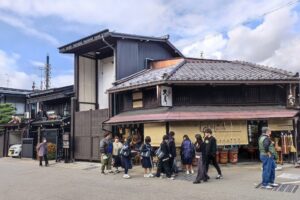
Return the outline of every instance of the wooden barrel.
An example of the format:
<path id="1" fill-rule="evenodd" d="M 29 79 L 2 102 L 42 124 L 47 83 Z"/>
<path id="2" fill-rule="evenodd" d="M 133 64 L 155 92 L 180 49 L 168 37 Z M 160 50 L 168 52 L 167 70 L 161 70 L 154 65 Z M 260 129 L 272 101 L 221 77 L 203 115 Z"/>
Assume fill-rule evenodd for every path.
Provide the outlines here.
<path id="1" fill-rule="evenodd" d="M 227 164 L 228 162 L 228 150 L 224 150 L 224 149 L 220 151 L 220 163 L 223 164 Z"/>
<path id="2" fill-rule="evenodd" d="M 235 164 L 238 162 L 238 149 L 231 149 L 229 152 L 229 159 L 230 163 Z"/>

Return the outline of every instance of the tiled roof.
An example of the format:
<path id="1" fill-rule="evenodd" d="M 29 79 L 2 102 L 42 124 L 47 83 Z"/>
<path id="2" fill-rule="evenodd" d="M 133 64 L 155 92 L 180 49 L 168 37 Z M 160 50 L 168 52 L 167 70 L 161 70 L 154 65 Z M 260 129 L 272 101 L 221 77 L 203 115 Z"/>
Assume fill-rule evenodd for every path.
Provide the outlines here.
<path id="1" fill-rule="evenodd" d="M 229 82 L 249 82 L 258 81 L 256 82 L 265 81 L 273 82 L 284 81 L 299 81 L 299 77 L 295 77 L 295 75 L 290 72 L 284 70 L 268 67 L 247 62 L 219 60 L 199 59 L 185 58 L 184 61 L 166 68 L 156 69 L 150 69 L 139 72 L 131 76 L 117 82 L 114 87 L 111 88 L 107 91 L 112 91 L 123 90 L 131 88 L 142 87 L 164 83 L 174 83 L 187 82 L 192 83 L 203 82 L 207 83 L 214 82 L 224 83 Z"/>
<path id="2" fill-rule="evenodd" d="M 26 90 L 20 89 L 10 88 L 0 87 L 0 94 L 4 94 L 17 95 L 24 95 L 24 96 L 31 93 L 33 92 L 30 90 Z"/>
<path id="3" fill-rule="evenodd" d="M 286 71 L 253 64 L 252 63 L 236 61 L 224 61 L 214 60 L 192 59 L 187 59 L 187 62 L 174 73 L 169 79 L 170 80 L 182 81 L 186 80 L 190 81 L 201 80 L 233 81 L 238 80 L 242 81 L 249 80 L 290 80 L 294 75 Z"/>
<path id="4" fill-rule="evenodd" d="M 163 82 L 172 71 L 176 69 L 176 65 L 174 65 L 172 66 L 167 68 L 157 69 L 152 69 L 144 70 L 143 72 L 139 73 L 139 72 L 131 76 L 133 78 L 124 78 L 125 81 L 122 80 L 122 79 L 118 81 L 116 86 L 111 89 L 128 88 L 141 85 L 153 84 L 157 84 Z"/>

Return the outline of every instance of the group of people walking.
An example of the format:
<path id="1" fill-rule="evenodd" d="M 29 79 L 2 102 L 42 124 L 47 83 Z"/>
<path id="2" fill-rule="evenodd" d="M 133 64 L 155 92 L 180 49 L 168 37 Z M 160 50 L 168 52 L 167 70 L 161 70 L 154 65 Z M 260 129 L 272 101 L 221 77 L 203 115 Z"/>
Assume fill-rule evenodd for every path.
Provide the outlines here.
<path id="1" fill-rule="evenodd" d="M 195 157 L 198 161 L 198 167 L 196 180 L 192 183 L 196 184 L 202 181 L 207 181 L 210 177 L 207 175 L 210 162 L 215 167 L 218 173 L 217 179 L 223 178 L 220 168 L 216 160 L 216 155 L 217 147 L 216 140 L 212 135 L 212 130 L 208 128 L 204 131 L 205 135 L 204 140 L 200 134 L 195 135 L 195 140 L 194 144 L 187 135 L 183 135 L 183 140 L 180 149 L 180 158 L 186 174 L 193 174 L 194 172 L 192 164 Z M 138 150 L 141 160 L 142 167 L 144 168 L 144 178 L 163 177 L 165 174 L 168 179 L 174 179 L 178 172 L 176 157 L 177 156 L 175 140 L 175 134 L 172 130 L 168 135 L 164 135 L 161 143 L 158 149 L 155 152 L 151 144 L 151 139 L 149 136 L 145 136 L 145 140 Z M 119 169 L 121 166 L 124 170 L 123 178 L 131 178 L 128 172 L 132 167 L 131 159 L 132 157 L 131 145 L 132 139 L 129 135 L 125 140 L 123 145 L 117 136 L 115 137 L 113 142 L 111 141 L 112 137 L 111 133 L 106 132 L 103 139 L 100 142 L 101 164 L 101 174 L 112 173 L 120 173 Z M 154 157 L 157 157 L 156 166 L 157 164 L 157 169 L 155 173 L 153 172 L 154 164 Z M 112 172 L 112 165 L 116 169 Z"/>

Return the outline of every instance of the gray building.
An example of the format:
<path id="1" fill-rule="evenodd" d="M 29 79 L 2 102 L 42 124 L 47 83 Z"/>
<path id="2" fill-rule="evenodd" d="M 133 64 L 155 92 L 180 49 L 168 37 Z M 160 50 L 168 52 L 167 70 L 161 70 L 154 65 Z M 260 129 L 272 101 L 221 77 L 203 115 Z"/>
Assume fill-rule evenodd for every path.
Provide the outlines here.
<path id="1" fill-rule="evenodd" d="M 26 96 L 32 92 L 31 90 L 16 89 L 10 88 L 0 87 L 0 104 L 4 103 L 8 103 L 13 104 L 13 105 L 16 109 L 16 115 L 23 116 L 25 111 L 26 111 Z"/>

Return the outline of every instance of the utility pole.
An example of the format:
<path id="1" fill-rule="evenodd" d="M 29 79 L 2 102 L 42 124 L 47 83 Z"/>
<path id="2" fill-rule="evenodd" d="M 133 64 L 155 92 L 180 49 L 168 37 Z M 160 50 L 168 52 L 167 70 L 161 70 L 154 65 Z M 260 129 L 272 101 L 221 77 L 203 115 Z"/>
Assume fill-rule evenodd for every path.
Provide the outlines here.
<path id="1" fill-rule="evenodd" d="M 49 62 L 49 56 L 48 53 L 46 58 L 45 73 L 45 88 L 46 90 L 50 88 L 50 84 L 52 83 L 50 83 L 51 77 L 51 66 Z"/>

